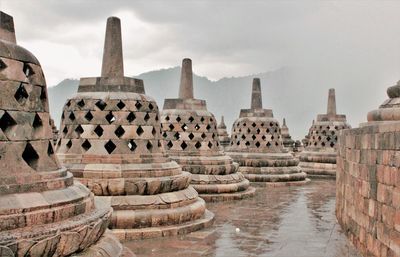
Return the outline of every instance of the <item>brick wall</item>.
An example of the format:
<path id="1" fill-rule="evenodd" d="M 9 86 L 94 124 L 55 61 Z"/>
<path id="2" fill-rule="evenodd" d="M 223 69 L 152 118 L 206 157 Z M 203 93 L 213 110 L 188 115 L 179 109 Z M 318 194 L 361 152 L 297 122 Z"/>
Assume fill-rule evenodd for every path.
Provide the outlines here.
<path id="1" fill-rule="evenodd" d="M 400 256 L 400 134 L 400 124 L 387 124 L 370 126 L 341 131 L 339 138 L 339 148 L 337 160 L 337 173 L 336 214 L 338 221 L 349 238 L 358 249 L 366 256 Z"/>

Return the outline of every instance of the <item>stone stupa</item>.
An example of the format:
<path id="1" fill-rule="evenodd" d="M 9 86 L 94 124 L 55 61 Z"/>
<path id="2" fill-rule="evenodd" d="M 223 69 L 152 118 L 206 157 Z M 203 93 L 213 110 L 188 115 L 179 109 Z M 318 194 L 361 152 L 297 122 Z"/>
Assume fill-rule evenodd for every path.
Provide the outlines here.
<path id="1" fill-rule="evenodd" d="M 361 123 L 359 128 L 342 130 L 339 135 L 338 142 L 336 190 L 336 217 L 344 232 L 355 247 L 360 251 L 363 256 L 379 257 L 388 256 L 399 256 L 400 249 L 399 233 L 400 184 L 400 81 L 387 89 L 388 98 L 376 109 L 369 112 L 367 116 L 367 122 Z"/>
<path id="2" fill-rule="evenodd" d="M 189 185 L 191 177 L 190 173 L 182 171 L 181 167 L 167 156 L 162 144 L 159 110 L 155 100 L 145 94 L 143 81 L 124 76 L 120 19 L 111 16 L 107 21 L 101 77 L 81 78 L 77 94 L 66 102 L 63 111 L 57 153 L 63 164 L 70 168 L 74 175 L 97 196 L 114 209 L 110 225 L 111 231 L 122 240 L 157 237 L 187 233 L 211 225 L 214 215 L 206 209 L 204 200 L 198 197 L 196 190 Z"/>
<path id="3" fill-rule="evenodd" d="M 273 113 L 271 109 L 263 109 L 262 104 L 261 87 L 259 78 L 254 78 L 252 88 L 251 109 L 241 109 L 239 118 L 234 123 L 232 127 L 231 140 L 230 147 L 225 151 L 240 165 L 239 170 L 252 182 L 257 182 L 264 185 L 284 185 L 301 184 L 308 181 L 305 174 L 298 165 L 298 160 L 293 157 L 284 147 L 282 142 L 281 129 L 278 121 L 273 117 Z"/>
<path id="4" fill-rule="evenodd" d="M 56 144 L 58 140 L 59 135 L 59 131 L 56 125 L 55 124 L 54 120 L 50 117 L 50 125 L 52 130 L 53 140 L 54 145 L 56 145 Z"/>
<path id="5" fill-rule="evenodd" d="M 60 166 L 58 159 L 54 153 L 52 129 L 50 125 L 50 118 L 45 77 L 39 62 L 32 53 L 16 44 L 13 18 L 4 12 L 0 12 L 0 83 L 2 91 L 0 97 L 0 256 L 8 257 L 21 256 L 41 257 L 54 256 L 134 256 L 131 252 L 123 247 L 119 242 L 107 229 L 112 209 L 103 203 L 95 203 L 93 195 L 88 189 L 74 179 L 71 173 L 66 169 Z"/>
<path id="6" fill-rule="evenodd" d="M 173 160 L 177 161 L 181 165 L 183 170 L 190 172 L 192 176 L 191 184 L 199 193 L 201 197 L 208 201 L 236 200 L 255 195 L 255 189 L 249 186 L 249 182 L 241 173 L 237 172 L 239 166 L 232 159 L 220 150 L 218 136 L 216 119 L 212 113 L 207 110 L 206 101 L 193 98 L 193 92 L 192 63 L 190 59 L 184 59 L 182 63 L 181 79 L 178 99 L 165 99 L 163 110 L 161 116 L 164 144 L 167 151 Z"/>
<path id="7" fill-rule="evenodd" d="M 227 131 L 227 128 L 224 121 L 224 116 L 221 117 L 221 122 L 218 124 L 217 129 L 219 142 L 222 149 L 225 149 L 225 147 L 229 146 L 230 142 L 230 138 Z"/>
<path id="8" fill-rule="evenodd" d="M 288 149 L 289 151 L 293 151 L 294 147 L 294 145 L 295 141 L 291 138 L 288 127 L 287 127 L 286 123 L 286 119 L 284 117 L 283 119 L 283 123 L 281 129 L 281 134 L 282 140 L 284 147 Z"/>
<path id="9" fill-rule="evenodd" d="M 309 131 L 307 145 L 304 150 L 299 156 L 300 160 L 300 165 L 303 171 L 307 173 L 309 176 L 331 178 L 335 178 L 336 174 L 337 137 L 340 130 L 350 128 L 350 126 L 346 120 L 346 116 L 341 114 L 336 114 L 336 110 L 335 89 L 329 89 L 328 103 L 327 110 L 327 114 L 322 114 L 318 115 L 316 120 L 311 127 Z"/>

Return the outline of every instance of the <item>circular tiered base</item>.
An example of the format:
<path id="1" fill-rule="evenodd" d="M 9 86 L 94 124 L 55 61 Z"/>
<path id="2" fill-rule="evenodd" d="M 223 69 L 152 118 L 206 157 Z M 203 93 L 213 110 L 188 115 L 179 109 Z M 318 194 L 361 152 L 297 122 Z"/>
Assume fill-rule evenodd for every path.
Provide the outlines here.
<path id="1" fill-rule="evenodd" d="M 308 182 L 306 173 L 304 173 L 298 165 L 298 161 L 289 153 L 252 153 L 230 152 L 228 153 L 234 160 L 234 161 L 239 163 L 239 171 L 251 182 L 260 185 L 269 185 L 273 186 L 280 185 L 296 185 Z"/>
<path id="2" fill-rule="evenodd" d="M 238 170 L 238 164 L 232 161 L 232 158 L 226 155 L 218 153 L 214 156 L 171 156 L 171 158 L 178 162 L 183 167 L 181 168 L 191 173 L 192 173 L 191 180 L 191 184 L 205 201 L 213 202 L 220 201 L 240 200 L 246 198 L 254 196 L 255 192 L 255 189 L 251 187 L 249 182 Z"/>
<path id="3" fill-rule="evenodd" d="M 336 177 L 336 153 L 332 152 L 322 152 L 303 151 L 300 155 L 299 160 L 300 158 L 300 165 L 303 171 L 307 173 L 308 176 L 316 178 L 320 178 L 335 179 Z"/>

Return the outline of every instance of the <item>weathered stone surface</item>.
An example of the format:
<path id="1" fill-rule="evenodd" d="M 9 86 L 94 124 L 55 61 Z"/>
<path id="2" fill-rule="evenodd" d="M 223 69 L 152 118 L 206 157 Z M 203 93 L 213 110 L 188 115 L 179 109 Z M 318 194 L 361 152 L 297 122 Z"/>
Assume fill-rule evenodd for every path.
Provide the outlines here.
<path id="1" fill-rule="evenodd" d="M 349 124 L 347 123 L 345 115 L 336 114 L 336 106 L 335 93 L 334 89 L 330 89 L 329 92 L 327 108 L 327 114 L 322 114 L 318 115 L 316 121 L 312 125 L 306 138 L 303 142 L 305 143 L 305 147 L 304 151 L 300 153 L 299 157 L 300 161 L 300 165 L 304 171 L 310 176 L 326 178 L 335 178 L 336 174 L 336 159 L 338 136 L 340 130 L 351 128 Z"/>
<path id="2" fill-rule="evenodd" d="M 192 177 L 191 183 L 199 193 L 201 197 L 207 200 L 218 201 L 240 199 L 254 195 L 254 191 L 249 185 L 248 181 L 237 173 L 238 165 L 220 149 L 220 144 L 216 120 L 213 114 L 208 111 L 204 100 L 193 99 L 192 61 L 186 58 L 182 62 L 182 68 L 179 98 L 175 99 L 165 99 L 163 111 L 161 113 L 162 135 L 166 151 L 170 154 L 171 158 L 181 165 L 182 169 L 196 175 Z M 227 198 L 228 193 L 233 195 Z"/>
<path id="3" fill-rule="evenodd" d="M 242 172 L 247 179 L 254 183 L 259 183 L 263 185 L 270 183 L 280 183 L 288 185 L 288 180 L 292 184 L 308 181 L 305 174 L 298 165 L 298 160 L 293 157 L 283 145 L 281 128 L 278 121 L 273 118 L 272 110 L 262 108 L 260 80 L 256 77 L 253 81 L 252 98 L 252 109 L 241 109 L 240 116 L 233 124 L 232 129 L 230 146 L 226 148 L 226 152 L 239 164 L 239 171 Z"/>
<path id="4" fill-rule="evenodd" d="M 225 148 L 225 147 L 229 146 L 230 142 L 230 138 L 228 132 L 227 133 L 227 128 L 224 122 L 224 116 L 221 117 L 221 121 L 218 125 L 217 129 L 219 142 L 222 149 L 223 151 Z"/>
<path id="5" fill-rule="evenodd" d="M 400 86 L 398 82 L 397 85 L 389 88 L 387 92 L 389 97 L 379 108 L 368 113 L 368 122 L 360 124 L 359 128 L 342 131 L 339 137 L 339 144 L 337 161 L 336 196 L 336 215 L 339 222 L 353 244 L 361 251 L 364 256 L 400 256 L 400 244 L 399 239 L 400 225 L 400 178 L 399 174 L 400 162 L 400 143 L 400 121 L 398 117 L 399 90 Z"/>
<path id="6" fill-rule="evenodd" d="M 16 45 L 13 25 L 11 17 L 0 11 L 0 85 L 2 89 L 0 96 L 0 250 L 0 256 L 70 256 L 89 248 L 97 246 L 110 220 L 111 210 L 109 206 L 95 204 L 93 196 L 88 189 L 78 182 L 74 183 L 73 176 L 66 169 L 61 167 L 54 152 L 53 143 L 54 139 L 48 109 L 47 91 L 43 73 L 37 60 L 30 52 Z M 104 256 L 123 256 L 113 254 L 112 250 L 104 249 Z M 114 248 L 123 246 L 113 237 Z M 105 248 L 112 246 L 103 243 Z M 128 252 L 126 256 L 134 256 Z"/>
<path id="7" fill-rule="evenodd" d="M 291 137 L 289 131 L 289 130 L 286 124 L 286 120 L 284 117 L 281 129 L 281 134 L 282 140 L 284 147 L 288 149 L 289 151 L 294 152 L 294 151 L 295 145 L 294 147 L 295 142 Z"/>
<path id="8" fill-rule="evenodd" d="M 94 193 L 98 199 L 114 209 L 109 227 L 120 240 L 129 240 L 139 234 L 144 238 L 170 235 L 171 227 L 179 227 L 180 233 L 200 229 L 211 224 L 213 220 L 213 214 L 207 214 L 204 201 L 199 198 L 197 193 L 190 185 L 191 177 L 189 173 L 182 171 L 181 167 L 167 156 L 163 147 L 159 109 L 154 99 L 144 94 L 143 81 L 123 76 L 123 67 L 120 22 L 118 18 L 112 17 L 107 20 L 107 27 L 102 72 L 102 77 L 81 79 L 77 94 L 66 102 L 63 112 L 59 138 L 57 145 L 57 154 L 64 165 L 70 169 L 74 176 Z"/>

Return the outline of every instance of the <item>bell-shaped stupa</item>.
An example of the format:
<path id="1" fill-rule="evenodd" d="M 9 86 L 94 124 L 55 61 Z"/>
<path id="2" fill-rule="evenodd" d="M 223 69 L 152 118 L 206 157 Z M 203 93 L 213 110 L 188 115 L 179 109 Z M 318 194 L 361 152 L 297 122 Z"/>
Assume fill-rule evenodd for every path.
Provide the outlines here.
<path id="1" fill-rule="evenodd" d="M 121 240 L 125 240 L 173 235 L 194 231 L 211 224 L 213 219 L 213 214 L 206 210 L 204 199 L 198 198 L 198 193 L 189 185 L 191 177 L 189 172 L 182 172 L 181 167 L 167 156 L 162 144 L 159 110 L 155 100 L 145 94 L 143 80 L 124 77 L 120 21 L 117 17 L 109 17 L 107 24 L 101 77 L 81 78 L 77 94 L 66 102 L 63 110 L 60 139 L 57 148 L 57 153 L 60 159 L 74 174 L 82 182 L 97 196 L 106 201 L 113 209 L 110 228 Z"/>
<path id="2" fill-rule="evenodd" d="M 294 145 L 295 141 L 291 138 L 289 131 L 289 129 L 286 124 L 286 120 L 287 119 L 283 118 L 283 123 L 281 129 L 281 134 L 282 140 L 284 147 L 288 149 L 289 151 L 293 151 L 294 147 Z"/>
<path id="3" fill-rule="evenodd" d="M 333 178 L 336 176 L 336 167 L 337 141 L 339 130 L 351 128 L 350 127 L 346 120 L 346 116 L 341 114 L 336 114 L 336 110 L 335 89 L 329 89 L 328 103 L 327 110 L 327 114 L 322 114 L 318 115 L 316 120 L 311 127 L 308 134 L 308 141 L 304 151 L 300 155 L 300 165 L 303 171 L 307 173 L 309 176 Z"/>
<path id="4" fill-rule="evenodd" d="M 223 148 L 221 149 L 225 149 L 225 147 L 229 146 L 230 142 L 230 138 L 227 131 L 227 128 L 224 121 L 224 116 L 221 117 L 221 122 L 218 124 L 217 129 L 218 137 L 220 145 Z"/>
<path id="5" fill-rule="evenodd" d="M 56 145 L 56 144 L 58 140 L 59 135 L 59 131 L 56 125 L 55 124 L 54 120 L 50 117 L 50 125 L 52 130 L 53 140 L 54 145 Z"/>
<path id="6" fill-rule="evenodd" d="M 11 16 L 0 11 L 0 85 L 2 89 L 0 97 L 0 256 L 97 256 L 134 256 L 129 250 L 124 249 L 119 242 L 107 229 L 112 209 L 103 203 L 95 203 L 93 195 L 87 188 L 80 183 L 75 181 L 71 173 L 60 165 L 53 148 L 53 136 L 51 127 L 45 78 L 39 62 L 32 53 L 16 44 L 13 20 Z"/>
<path id="7" fill-rule="evenodd" d="M 204 100 L 195 99 L 193 95 L 193 84 L 192 63 L 190 59 L 184 59 L 182 63 L 181 80 L 178 99 L 165 99 L 164 106 L 161 116 L 164 144 L 167 151 L 173 160 L 177 161 L 181 165 L 183 170 L 190 172 L 192 176 L 191 184 L 206 201 L 212 201 L 233 200 L 240 199 L 254 195 L 255 189 L 249 186 L 249 182 L 242 174 L 237 172 L 239 166 L 231 160 L 233 159 L 220 151 L 216 119 L 213 114 L 207 110 L 206 101 Z"/>
<path id="8" fill-rule="evenodd" d="M 239 118 L 234 123 L 232 127 L 231 140 L 230 147 L 225 151 L 240 165 L 239 170 L 252 182 L 260 182 L 267 185 L 287 185 L 303 183 L 307 181 L 305 173 L 301 171 L 297 160 L 283 147 L 280 124 L 274 117 L 271 109 L 263 109 L 262 104 L 260 78 L 254 78 L 252 88 L 251 109 L 241 109 Z"/>

